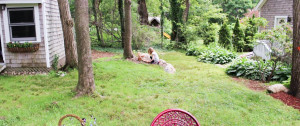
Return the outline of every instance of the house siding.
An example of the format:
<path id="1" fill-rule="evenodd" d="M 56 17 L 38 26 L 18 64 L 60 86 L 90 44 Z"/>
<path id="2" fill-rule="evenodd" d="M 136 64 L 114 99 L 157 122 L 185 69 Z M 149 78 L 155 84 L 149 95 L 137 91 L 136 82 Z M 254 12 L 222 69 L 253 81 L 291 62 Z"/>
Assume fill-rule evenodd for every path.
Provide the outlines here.
<path id="1" fill-rule="evenodd" d="M 46 10 L 45 15 L 46 13 L 47 27 L 47 33 L 48 37 L 49 51 L 50 63 L 52 64 L 54 61 L 55 55 L 59 56 L 59 62 L 58 67 L 61 67 L 65 65 L 65 54 L 64 41 L 62 27 L 60 16 L 60 14 L 57 0 L 45 0 L 45 6 Z"/>
<path id="2" fill-rule="evenodd" d="M 274 28 L 275 15 L 276 16 L 287 16 L 292 18 L 291 22 L 290 22 L 292 25 L 293 21 L 293 0 L 267 0 L 265 4 L 262 7 L 260 11 L 260 16 L 267 19 L 268 22 L 269 20 L 268 26 L 264 29 L 262 28 L 261 30 L 269 30 L 273 28 Z"/>
<path id="3" fill-rule="evenodd" d="M 41 36 L 41 40 L 39 49 L 37 52 L 29 53 L 12 53 L 7 50 L 7 45 L 5 36 L 4 19 L 3 11 L 1 10 L 0 9 L 1 22 L 2 32 L 3 34 L 1 36 L 4 44 L 4 48 L 5 62 L 7 67 L 44 67 L 48 66 L 46 65 L 45 46 L 43 28 L 44 28 L 43 25 L 42 7 L 40 5 L 38 8 L 39 12 L 40 28 Z"/>

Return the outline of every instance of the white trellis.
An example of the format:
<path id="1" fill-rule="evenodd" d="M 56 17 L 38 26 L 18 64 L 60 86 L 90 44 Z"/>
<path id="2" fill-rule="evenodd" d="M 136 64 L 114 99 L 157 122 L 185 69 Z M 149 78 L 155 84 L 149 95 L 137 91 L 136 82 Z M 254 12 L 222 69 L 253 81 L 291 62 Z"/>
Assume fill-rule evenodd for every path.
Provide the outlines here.
<path id="1" fill-rule="evenodd" d="M 272 51 L 269 45 L 270 45 L 270 42 L 267 40 L 258 40 L 257 43 L 257 45 L 255 45 L 253 51 L 255 55 L 260 57 L 265 60 L 270 60 L 271 56 L 270 55 Z"/>

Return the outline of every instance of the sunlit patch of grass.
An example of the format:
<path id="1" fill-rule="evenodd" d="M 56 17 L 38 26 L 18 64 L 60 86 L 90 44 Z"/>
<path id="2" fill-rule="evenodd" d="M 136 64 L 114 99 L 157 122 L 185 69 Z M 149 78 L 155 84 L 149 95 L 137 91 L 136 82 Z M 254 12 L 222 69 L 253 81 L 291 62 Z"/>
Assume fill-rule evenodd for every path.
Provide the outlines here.
<path id="1" fill-rule="evenodd" d="M 66 114 L 75 114 L 83 118 L 87 118 L 89 123 L 93 123 L 89 115 L 95 116 L 98 125 L 110 126 L 119 125 L 149 125 L 156 115 L 165 109 L 174 108 L 178 108 L 186 110 L 193 114 L 199 121 L 203 125 L 291 125 L 299 125 L 300 119 L 299 111 L 285 105 L 279 101 L 272 98 L 262 92 L 255 92 L 248 89 L 241 84 L 234 81 L 224 73 L 224 69 L 211 64 L 200 63 L 195 60 L 195 57 L 187 57 L 183 53 L 173 52 L 159 52 L 161 58 L 174 65 L 177 71 L 175 74 L 167 74 L 158 65 L 138 64 L 122 59 L 121 54 L 111 58 L 105 58 L 97 60 L 93 63 L 96 87 L 96 92 L 104 97 L 82 97 L 77 99 L 73 99 L 75 93 L 71 91 L 75 88 L 77 81 L 77 71 L 73 70 L 64 77 L 57 77 L 53 75 L 23 76 L 0 76 L 0 117 L 6 117 L 0 121 L 0 125 L 57 125 L 59 118 Z M 74 123 L 78 121 L 72 120 L 67 120 L 64 124 Z"/>

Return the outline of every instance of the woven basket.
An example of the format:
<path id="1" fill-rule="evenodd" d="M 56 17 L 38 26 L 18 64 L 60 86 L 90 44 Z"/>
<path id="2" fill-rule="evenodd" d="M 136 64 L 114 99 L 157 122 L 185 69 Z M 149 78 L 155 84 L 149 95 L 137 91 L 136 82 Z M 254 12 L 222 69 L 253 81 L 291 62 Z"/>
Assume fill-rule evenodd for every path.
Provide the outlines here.
<path id="1" fill-rule="evenodd" d="M 22 53 L 35 52 L 39 50 L 39 44 L 37 43 L 32 45 L 34 46 L 33 47 L 21 48 L 19 47 L 7 48 L 9 52 L 18 53 Z"/>
<path id="2" fill-rule="evenodd" d="M 85 126 L 85 122 L 78 116 L 73 114 L 68 114 L 60 118 L 58 125 L 59 126 L 63 126 L 62 123 L 65 118 L 70 117 L 76 118 L 79 122 L 80 122 L 81 126 Z"/>

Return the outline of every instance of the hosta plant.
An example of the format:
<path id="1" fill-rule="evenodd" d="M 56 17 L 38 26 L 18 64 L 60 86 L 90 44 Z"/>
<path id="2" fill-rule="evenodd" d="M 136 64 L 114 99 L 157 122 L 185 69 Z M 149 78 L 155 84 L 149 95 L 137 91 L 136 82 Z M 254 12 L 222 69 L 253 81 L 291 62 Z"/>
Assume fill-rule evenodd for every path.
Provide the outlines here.
<path id="1" fill-rule="evenodd" d="M 227 68 L 226 72 L 229 76 L 230 75 L 238 77 L 242 77 L 253 80 L 259 80 L 264 81 L 268 80 L 268 78 L 273 81 L 283 81 L 288 79 L 291 74 L 291 67 L 282 63 L 278 63 L 275 70 L 272 75 L 273 65 L 272 61 L 262 61 L 264 60 L 256 61 L 244 58 L 240 59 L 239 59 L 234 62 Z"/>
<path id="2" fill-rule="evenodd" d="M 210 46 L 205 50 L 201 53 L 202 54 L 198 56 L 198 61 L 200 62 L 216 64 L 225 64 L 231 62 L 237 57 L 236 54 L 225 49 L 216 45 L 214 46 Z"/>

